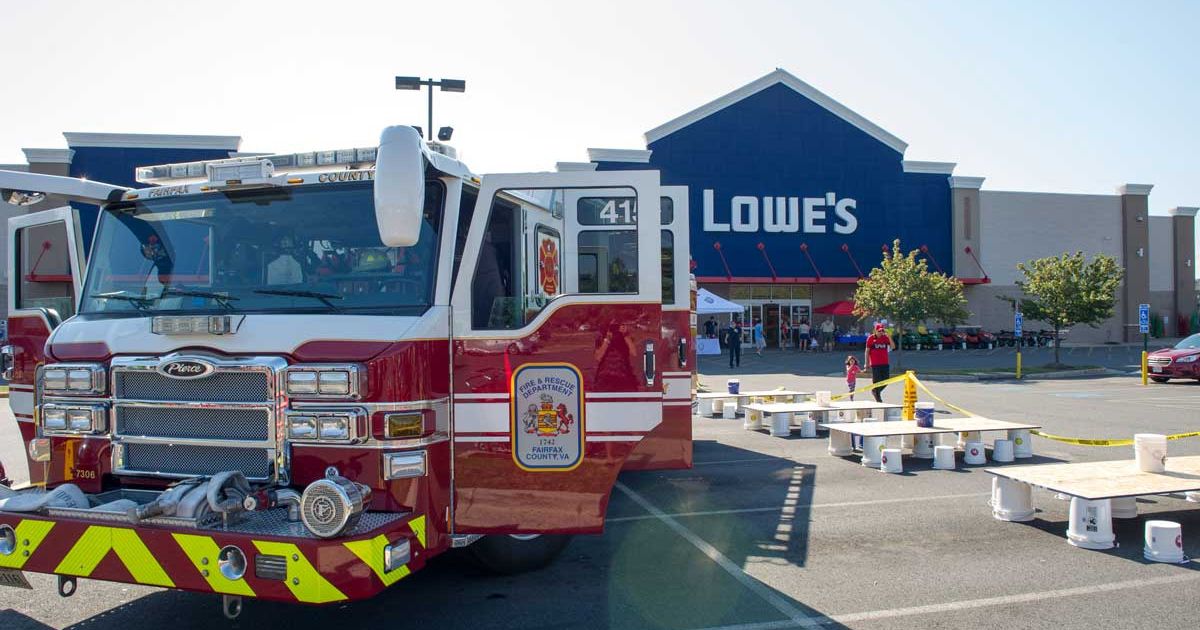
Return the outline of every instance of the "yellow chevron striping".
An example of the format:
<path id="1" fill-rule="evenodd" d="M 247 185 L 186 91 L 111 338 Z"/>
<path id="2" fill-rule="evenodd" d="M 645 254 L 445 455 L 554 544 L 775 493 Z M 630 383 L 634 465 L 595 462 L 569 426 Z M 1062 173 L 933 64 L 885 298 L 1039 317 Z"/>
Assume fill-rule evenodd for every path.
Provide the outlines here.
<path id="1" fill-rule="evenodd" d="M 410 520 L 408 524 L 410 528 L 416 536 L 423 549 L 426 548 L 426 518 L 424 514 Z"/>
<path id="2" fill-rule="evenodd" d="M 55 573 L 88 577 L 110 551 L 115 551 L 118 557 L 137 583 L 159 586 L 170 587 L 176 586 L 134 530 L 126 528 L 117 528 L 102 526 L 89 526 L 56 568 Z"/>
<path id="3" fill-rule="evenodd" d="M 55 524 L 54 522 L 29 519 L 23 519 L 14 528 L 16 539 L 17 549 L 10 555 L 6 556 L 0 555 L 0 568 L 21 569 L 28 560 L 41 544 Z"/>
<path id="4" fill-rule="evenodd" d="M 388 545 L 390 541 L 381 534 L 372 539 L 344 543 L 345 547 L 371 568 L 378 578 L 388 587 L 411 573 L 406 564 L 389 572 L 385 572 L 384 561 L 384 547 Z"/>
<path id="5" fill-rule="evenodd" d="M 207 536 L 175 533 L 173 537 L 214 592 L 228 594 L 254 597 L 255 593 L 243 578 L 236 580 L 230 580 L 222 575 L 218 567 L 218 558 L 220 550 L 212 538 Z"/>
<path id="6" fill-rule="evenodd" d="M 260 553 L 284 556 L 287 560 L 287 586 L 297 600 L 306 603 L 323 603 L 346 600 L 347 596 L 325 579 L 313 566 L 295 544 L 269 541 L 253 541 Z"/>

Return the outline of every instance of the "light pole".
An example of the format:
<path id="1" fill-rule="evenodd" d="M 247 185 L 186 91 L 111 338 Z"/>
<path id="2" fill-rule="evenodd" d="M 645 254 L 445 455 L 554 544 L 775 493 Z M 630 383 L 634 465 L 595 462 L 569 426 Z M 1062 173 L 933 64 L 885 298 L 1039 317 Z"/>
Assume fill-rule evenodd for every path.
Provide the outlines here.
<path id="1" fill-rule="evenodd" d="M 427 140 L 433 140 L 433 87 L 438 86 L 441 91 L 452 92 L 465 92 L 465 80 L 453 79 L 422 79 L 418 77 L 395 76 L 395 90 L 418 90 L 425 86 L 429 87 L 427 117 L 428 125 L 426 130 Z"/>

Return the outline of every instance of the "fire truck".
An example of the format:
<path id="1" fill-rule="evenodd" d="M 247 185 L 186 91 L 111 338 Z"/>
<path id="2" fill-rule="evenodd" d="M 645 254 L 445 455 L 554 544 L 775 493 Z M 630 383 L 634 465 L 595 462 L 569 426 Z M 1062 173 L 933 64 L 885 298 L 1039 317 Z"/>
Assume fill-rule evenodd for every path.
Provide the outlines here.
<path id="1" fill-rule="evenodd" d="M 577 534 L 599 534 L 619 471 L 691 467 L 690 399 L 694 366 L 686 189 L 660 185 L 657 171 L 579 172 L 473 175 L 446 144 L 423 141 L 413 127 L 385 128 L 376 147 L 139 167 L 139 189 L 30 173 L 0 172 L 5 201 L 28 204 L 45 196 L 99 207 L 94 229 L 81 229 L 79 205 L 28 214 L 9 220 L 8 344 L 2 351 L 12 407 L 28 457 L 30 486 L 18 491 L 0 484 L 0 583 L 27 587 L 24 571 L 57 575 L 59 595 L 71 595 L 79 577 L 220 594 L 226 616 L 239 614 L 244 597 L 322 605 L 371 597 L 452 548 L 464 547 L 495 572 L 515 572 L 544 566 Z"/>

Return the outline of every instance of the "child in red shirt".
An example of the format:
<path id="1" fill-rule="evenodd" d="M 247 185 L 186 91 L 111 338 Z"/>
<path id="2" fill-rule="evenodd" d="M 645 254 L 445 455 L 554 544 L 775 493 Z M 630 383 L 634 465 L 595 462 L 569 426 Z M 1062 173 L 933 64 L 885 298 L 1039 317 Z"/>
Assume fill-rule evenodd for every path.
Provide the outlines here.
<path id="1" fill-rule="evenodd" d="M 862 371 L 856 356 L 850 355 L 845 359 L 845 370 L 846 380 L 848 388 L 851 393 L 850 400 L 854 399 L 853 393 L 856 388 L 857 375 Z"/>

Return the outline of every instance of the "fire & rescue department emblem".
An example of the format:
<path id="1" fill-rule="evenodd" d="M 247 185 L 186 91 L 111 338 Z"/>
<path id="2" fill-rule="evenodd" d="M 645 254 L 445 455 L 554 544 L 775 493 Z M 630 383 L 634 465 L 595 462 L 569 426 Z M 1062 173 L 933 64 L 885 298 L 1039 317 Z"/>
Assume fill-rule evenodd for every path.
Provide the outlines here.
<path id="1" fill-rule="evenodd" d="M 511 409 L 513 458 L 518 466 L 527 471 L 562 471 L 574 469 L 582 462 L 584 435 L 582 377 L 576 366 L 564 363 L 537 363 L 523 365 L 514 372 L 511 385 L 512 397 Z"/>

